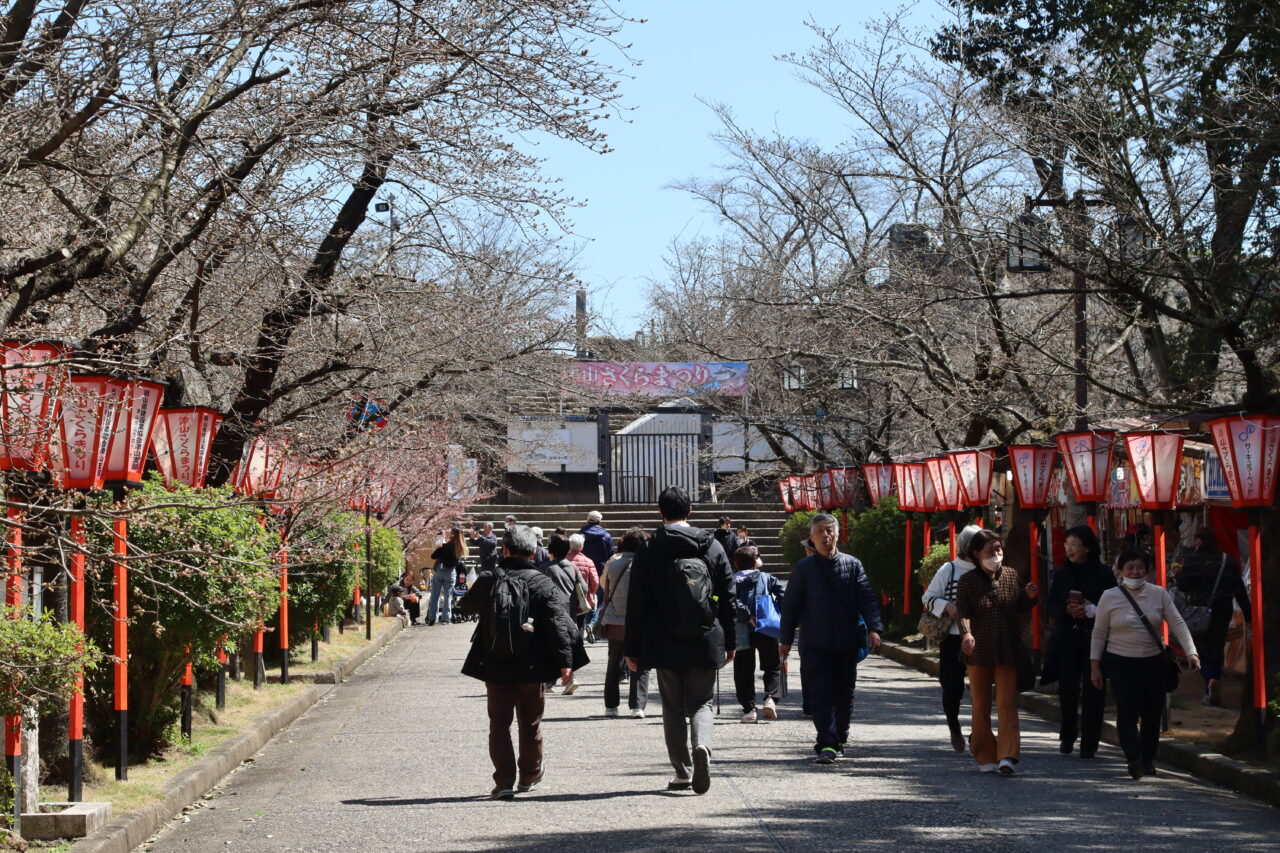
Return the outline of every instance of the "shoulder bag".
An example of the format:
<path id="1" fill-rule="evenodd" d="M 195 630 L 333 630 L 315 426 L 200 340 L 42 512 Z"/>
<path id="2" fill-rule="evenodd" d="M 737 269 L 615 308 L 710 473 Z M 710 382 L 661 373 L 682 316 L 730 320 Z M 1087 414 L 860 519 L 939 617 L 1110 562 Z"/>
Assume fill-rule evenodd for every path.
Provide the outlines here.
<path id="1" fill-rule="evenodd" d="M 1189 631 L 1193 635 L 1200 635 L 1208 632 L 1212 619 L 1212 610 L 1217 591 L 1225 569 L 1226 555 L 1224 554 L 1206 605 L 1191 605 L 1187 596 L 1181 589 L 1177 590 L 1174 596 L 1175 605 L 1183 617 Z"/>
<path id="2" fill-rule="evenodd" d="M 952 617 L 944 611 L 941 616 L 935 615 L 931 607 L 926 606 L 918 622 L 918 631 L 930 641 L 936 644 L 941 644 L 950 633 L 950 629 L 954 624 Z M 950 577 L 944 588 L 944 592 L 949 589 L 955 580 L 956 568 L 954 561 L 950 561 Z M 952 599 L 948 599 L 949 604 Z"/>
<path id="3" fill-rule="evenodd" d="M 1122 583 L 1119 588 L 1136 612 L 1145 628 L 1159 647 L 1164 658 L 1166 669 L 1164 684 L 1164 692 L 1170 693 L 1176 690 L 1179 684 L 1181 668 L 1174 652 L 1165 644 L 1135 600 Z"/>

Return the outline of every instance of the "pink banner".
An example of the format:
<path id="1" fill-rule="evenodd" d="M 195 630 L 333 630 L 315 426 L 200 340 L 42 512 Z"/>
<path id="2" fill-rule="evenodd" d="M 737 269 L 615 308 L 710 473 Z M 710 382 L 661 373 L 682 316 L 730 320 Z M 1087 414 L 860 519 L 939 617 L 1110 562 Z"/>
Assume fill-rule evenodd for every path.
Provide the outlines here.
<path id="1" fill-rule="evenodd" d="M 569 368 L 573 382 L 598 393 L 619 396 L 640 396 L 669 397 L 690 394 L 711 394 L 719 396 L 744 397 L 748 395 L 748 378 L 749 366 L 746 362 L 638 363 L 580 362 Z"/>

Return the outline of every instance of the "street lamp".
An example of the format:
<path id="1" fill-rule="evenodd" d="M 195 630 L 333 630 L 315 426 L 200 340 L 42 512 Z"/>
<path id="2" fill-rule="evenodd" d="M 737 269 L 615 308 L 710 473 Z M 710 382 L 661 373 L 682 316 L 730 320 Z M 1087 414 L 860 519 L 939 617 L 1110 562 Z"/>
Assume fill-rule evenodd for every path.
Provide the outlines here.
<path id="1" fill-rule="evenodd" d="M 857 478 L 857 467 L 838 467 L 830 469 L 833 489 L 839 506 L 847 508 L 853 506 L 856 498 Z"/>
<path id="2" fill-rule="evenodd" d="M 819 471 L 814 475 L 818 493 L 818 499 L 821 510 L 829 510 L 839 506 L 834 489 L 832 477 L 830 470 Z"/>
<path id="3" fill-rule="evenodd" d="M 66 370 L 61 364 L 71 350 L 57 342 L 11 340 L 0 343 L 0 471 L 43 471 L 48 461 L 49 445 L 55 429 L 59 395 L 65 382 Z M 21 554 L 22 540 L 22 512 L 11 496 L 6 515 L 6 601 L 11 619 L 19 619 L 23 593 L 24 573 Z M 5 756 L 14 787 L 14 827 L 19 827 L 22 808 L 21 785 L 22 715 L 5 717 Z"/>
<path id="4" fill-rule="evenodd" d="M 103 480 L 111 486 L 117 505 L 122 501 L 126 486 L 140 482 L 165 387 L 165 383 L 144 379 L 126 380 L 114 430 L 111 435 L 103 467 Z M 127 545 L 128 523 L 126 514 L 120 510 L 113 522 L 113 576 L 114 608 L 113 653 L 116 659 L 114 665 L 114 704 L 117 720 L 117 759 L 115 773 L 117 780 L 127 780 L 128 760 L 128 588 Z"/>
<path id="5" fill-rule="evenodd" d="M 929 514 L 937 511 L 937 497 L 925 463 L 921 462 L 907 463 L 910 486 L 917 512 Z M 926 519 L 924 526 L 922 544 L 925 556 L 931 548 L 931 526 Z"/>
<path id="6" fill-rule="evenodd" d="M 1097 518 L 1097 504 L 1106 498 L 1112 462 L 1112 451 L 1116 433 L 1108 430 L 1094 430 L 1063 433 L 1057 434 L 1055 438 L 1072 491 L 1077 502 L 1085 506 L 1089 527 L 1096 533 L 1098 529 Z"/>
<path id="7" fill-rule="evenodd" d="M 1259 754 L 1264 754 L 1266 742 L 1264 735 L 1267 703 L 1264 661 L 1264 631 L 1260 534 L 1261 508 L 1273 505 L 1280 454 L 1280 415 L 1240 415 L 1212 420 L 1208 425 L 1224 474 L 1233 507 L 1249 509 L 1250 581 L 1252 640 L 1252 674 L 1253 702 L 1257 719 L 1256 735 Z"/>
<path id="8" fill-rule="evenodd" d="M 1050 478 L 1057 454 L 1056 447 L 1043 445 L 1010 445 L 1008 449 L 1011 471 L 1019 506 L 1030 514 L 1030 582 L 1039 585 L 1039 526 L 1042 511 L 1047 507 Z M 1040 607 L 1032 610 L 1033 632 L 1033 648 L 1039 653 L 1041 642 Z"/>
<path id="9" fill-rule="evenodd" d="M 108 375 L 72 375 L 60 400 L 60 416 L 55 436 L 57 449 L 53 466 L 53 482 L 61 489 L 90 491 L 101 490 L 104 485 L 106 454 L 117 424 L 117 418 L 126 390 L 126 382 Z M 85 629 L 85 548 L 86 540 L 83 515 L 73 511 L 68 525 L 72 547 L 68 562 L 68 606 L 70 619 L 83 633 Z M 72 803 L 83 799 L 83 750 L 84 674 L 80 668 L 69 704 L 69 756 L 68 797 Z"/>
<path id="10" fill-rule="evenodd" d="M 948 512 L 949 551 L 951 560 L 956 560 L 956 514 L 964 508 L 955 468 L 948 456 L 927 458 L 924 463 L 933 487 L 938 509 Z"/>

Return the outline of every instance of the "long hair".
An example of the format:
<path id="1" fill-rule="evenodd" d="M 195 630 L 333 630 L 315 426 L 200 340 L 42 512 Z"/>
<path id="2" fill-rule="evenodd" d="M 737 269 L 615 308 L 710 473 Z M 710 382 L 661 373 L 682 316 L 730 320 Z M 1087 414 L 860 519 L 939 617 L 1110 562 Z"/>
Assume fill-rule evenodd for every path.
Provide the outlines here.
<path id="1" fill-rule="evenodd" d="M 459 559 L 464 559 L 468 557 L 469 553 L 469 549 L 461 529 L 455 527 L 451 534 L 451 542 L 455 555 Z"/>

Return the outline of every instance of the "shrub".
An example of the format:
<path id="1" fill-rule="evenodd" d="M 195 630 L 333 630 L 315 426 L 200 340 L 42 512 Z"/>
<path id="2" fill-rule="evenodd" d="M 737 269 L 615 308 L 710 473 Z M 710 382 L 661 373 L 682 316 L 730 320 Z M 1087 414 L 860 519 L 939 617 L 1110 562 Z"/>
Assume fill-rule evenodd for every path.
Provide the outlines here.
<path id="1" fill-rule="evenodd" d="M 36 616 L 30 609 L 0 605 L 0 716 L 19 715 L 25 708 L 37 705 L 44 700 L 65 701 L 74 688 L 79 668 L 92 672 L 100 658 L 98 650 L 75 625 L 56 621 L 55 614 L 48 610 Z"/>
<path id="2" fill-rule="evenodd" d="M 864 565 L 873 586 L 877 591 L 895 597 L 902 584 L 903 560 L 903 551 L 905 543 L 905 516 L 899 508 L 896 498 L 888 497 L 883 499 L 874 507 L 866 510 L 854 518 L 849 526 L 849 537 L 846 550 L 860 559 Z"/>
<path id="3" fill-rule="evenodd" d="M 128 496 L 130 601 L 129 720 L 131 757 L 141 760 L 157 753 L 169 743 L 167 733 L 179 712 L 179 681 L 187 658 L 212 665 L 218 638 L 249 630 L 278 608 L 278 535 L 260 522 L 260 512 L 252 506 L 240 504 L 227 488 L 192 490 L 180 486 L 171 492 L 154 475 Z M 94 605 L 89 611 L 91 636 L 102 648 L 112 648 L 112 591 L 110 518 L 90 515 L 91 547 L 97 551 Z M 88 689 L 87 718 L 95 747 L 104 755 L 115 754 L 115 729 L 113 715 L 111 667 L 101 667 Z"/>
<path id="4" fill-rule="evenodd" d="M 363 535 L 353 531 L 352 524 L 357 517 L 349 513 L 332 512 L 291 531 L 289 581 L 290 623 L 290 647 L 296 648 L 311 637 L 316 626 L 325 626 L 342 617 L 350 603 L 355 585 L 363 583 Z M 357 537 L 360 545 L 359 551 L 353 546 Z"/>
<path id="5" fill-rule="evenodd" d="M 926 554 L 915 571 L 916 578 L 923 589 L 927 589 L 937 572 L 949 559 L 949 542 L 933 544 L 928 554 Z"/>

